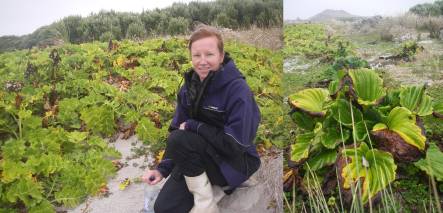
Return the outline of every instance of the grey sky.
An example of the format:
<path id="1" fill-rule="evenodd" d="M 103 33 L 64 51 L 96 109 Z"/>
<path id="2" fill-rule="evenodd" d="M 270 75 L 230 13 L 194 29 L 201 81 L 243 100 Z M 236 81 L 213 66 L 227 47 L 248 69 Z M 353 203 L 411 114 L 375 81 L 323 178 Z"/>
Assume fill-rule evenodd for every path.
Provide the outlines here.
<path id="1" fill-rule="evenodd" d="M 102 9 L 129 12 L 141 12 L 143 9 L 148 10 L 148 9 L 163 8 L 172 5 L 173 2 L 189 2 L 192 0 L 37 0 L 4 0 L 1 2 L 0 13 L 0 36 L 7 35 L 22 35 L 31 33 L 38 28 L 45 25 L 48 25 L 69 15 L 79 15 L 86 16 L 93 12 L 98 12 Z"/>
<path id="2" fill-rule="evenodd" d="M 430 3 L 435 2 L 432 0 L 284 0 L 284 19 L 287 20 L 297 19 L 297 17 L 304 19 L 311 17 L 321 12 L 326 9 L 344 10 L 354 15 L 366 16 L 379 15 L 397 15 L 407 11 L 411 7 L 417 4 L 429 2 Z"/>

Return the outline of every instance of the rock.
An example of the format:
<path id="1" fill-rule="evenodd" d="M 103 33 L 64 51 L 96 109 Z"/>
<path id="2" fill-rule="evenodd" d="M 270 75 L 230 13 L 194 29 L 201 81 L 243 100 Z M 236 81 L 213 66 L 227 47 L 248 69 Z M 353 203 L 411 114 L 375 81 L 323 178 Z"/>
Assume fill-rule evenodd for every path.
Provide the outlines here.
<path id="1" fill-rule="evenodd" d="M 240 212 L 245 213 L 278 213 L 283 212 L 283 178 L 282 180 L 283 174 L 283 156 L 281 151 L 277 152 L 271 150 L 274 154 L 262 157 L 262 164 L 259 170 L 245 183 L 250 185 L 249 186 L 237 188 L 232 194 L 224 197 L 219 203 L 221 213 L 236 213 Z"/>
<path id="2" fill-rule="evenodd" d="M 380 59 L 386 60 L 395 59 L 396 56 L 394 55 L 381 55 L 383 56 L 379 56 L 379 60 Z"/>
<path id="3" fill-rule="evenodd" d="M 296 72 L 301 74 L 305 74 L 308 69 L 320 63 L 321 62 L 317 59 L 315 60 L 311 60 L 304 58 L 306 57 L 298 56 L 293 56 L 295 57 L 288 58 L 284 60 L 283 67 L 283 72 L 286 73 L 294 73 Z"/>
<path id="4" fill-rule="evenodd" d="M 394 39 L 394 40 L 398 42 L 402 42 L 412 40 L 417 40 L 417 35 L 416 35 L 412 33 L 408 32 L 409 33 L 404 34 L 399 37 Z"/>
<path id="5" fill-rule="evenodd" d="M 422 40 L 424 41 L 419 41 L 418 43 L 419 45 L 430 44 L 434 43 L 434 41 L 432 40 Z"/>

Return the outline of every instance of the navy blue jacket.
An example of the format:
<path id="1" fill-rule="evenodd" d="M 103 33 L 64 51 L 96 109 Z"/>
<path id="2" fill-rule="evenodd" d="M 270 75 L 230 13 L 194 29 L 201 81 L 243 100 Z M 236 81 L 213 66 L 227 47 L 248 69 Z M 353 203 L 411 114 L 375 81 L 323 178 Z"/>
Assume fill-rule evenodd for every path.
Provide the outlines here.
<path id="1" fill-rule="evenodd" d="M 198 96 L 195 91 L 192 91 L 191 84 L 192 78 L 196 76 L 195 70 L 191 70 L 185 74 L 185 83 L 181 88 L 178 94 L 177 107 L 169 130 L 178 129 L 181 123 L 186 122 L 186 131 L 191 131 L 203 137 L 210 145 L 210 154 L 218 164 L 222 173 L 231 189 L 234 189 L 249 178 L 260 166 L 260 159 L 255 146 L 254 141 L 260 120 L 260 113 L 252 92 L 246 82 L 244 77 L 236 67 L 233 60 L 226 54 L 221 67 L 218 71 L 210 72 L 203 82 L 201 97 L 191 98 L 191 96 Z M 161 172 L 164 177 L 168 176 L 174 166 L 172 160 L 164 158 L 157 168 Z M 199 99 L 197 107 L 195 99 Z"/>

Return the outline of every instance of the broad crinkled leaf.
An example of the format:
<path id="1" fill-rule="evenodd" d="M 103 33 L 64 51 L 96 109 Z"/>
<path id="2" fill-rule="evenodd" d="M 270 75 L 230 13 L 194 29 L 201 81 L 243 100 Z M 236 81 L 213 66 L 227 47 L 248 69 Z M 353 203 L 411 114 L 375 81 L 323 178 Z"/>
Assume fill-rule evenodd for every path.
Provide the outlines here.
<path id="1" fill-rule="evenodd" d="M 434 110 L 433 115 L 436 117 L 443 119 L 443 103 L 436 103 L 434 106 Z"/>
<path id="2" fill-rule="evenodd" d="M 83 141 L 87 138 L 88 134 L 88 132 L 80 132 L 74 131 L 72 132 L 68 132 L 67 136 L 69 141 L 73 143 L 79 143 Z"/>
<path id="3" fill-rule="evenodd" d="M 410 86 L 402 89 L 399 96 L 400 98 L 400 105 L 408 109 L 415 114 L 419 115 L 420 116 L 424 116 L 432 114 L 432 101 L 430 96 L 425 93 L 425 87 L 423 86 Z"/>
<path id="4" fill-rule="evenodd" d="M 146 141 L 150 143 L 154 143 L 161 140 L 162 130 L 155 127 L 155 124 L 147 118 L 146 117 L 142 117 L 144 118 L 141 118 L 137 125 L 136 130 L 137 135 L 141 140 Z"/>
<path id="5" fill-rule="evenodd" d="M 11 140 L 7 140 L 1 147 L 2 155 L 3 159 L 18 161 L 25 157 L 25 153 L 26 149 L 25 142 L 24 140 L 19 140 L 9 139 Z"/>
<path id="6" fill-rule="evenodd" d="M 343 156 L 351 159 L 350 163 L 345 166 L 344 167 L 341 174 L 344 180 L 343 185 L 344 189 L 348 189 L 359 180 L 362 181 L 362 194 L 361 198 L 363 203 L 365 203 L 375 196 L 380 191 L 386 188 L 388 184 L 395 180 L 396 171 L 397 167 L 391 154 L 386 152 L 375 149 L 370 149 L 365 143 L 361 143 L 359 147 L 355 149 L 354 148 L 346 149 L 342 152 Z"/>
<path id="7" fill-rule="evenodd" d="M 96 147 L 100 147 L 98 148 L 104 149 L 109 146 L 108 145 L 106 141 L 105 142 L 102 138 L 95 136 L 93 136 L 87 140 L 87 144 L 91 145 L 90 146 L 95 148 Z"/>
<path id="8" fill-rule="evenodd" d="M 426 138 L 422 133 L 420 127 L 416 125 L 415 116 L 407 109 L 403 107 L 396 107 L 390 112 L 387 119 L 387 123 L 378 123 L 373 127 L 372 131 L 376 131 L 386 129 L 388 129 L 396 133 L 407 143 L 414 146 L 420 150 L 424 150 L 425 146 Z"/>
<path id="9" fill-rule="evenodd" d="M 308 89 L 302 90 L 296 93 L 289 96 L 289 103 L 294 107 L 298 109 L 300 109 L 312 115 L 319 116 L 323 116 L 327 113 L 326 112 L 325 106 L 328 100 L 330 100 L 328 90 L 320 88 L 310 88 L 312 89 Z"/>
<path id="10" fill-rule="evenodd" d="M 328 88 L 328 89 L 331 95 L 332 94 L 336 94 L 340 88 L 339 85 L 340 87 L 340 82 L 338 80 L 334 80 L 330 82 Z"/>
<path id="11" fill-rule="evenodd" d="M 352 70 L 349 71 L 349 75 L 352 80 L 352 87 L 355 94 L 357 96 L 357 100 L 359 104 L 367 106 L 372 105 L 376 105 L 386 94 L 383 85 L 383 81 L 374 71 L 369 69 L 363 68 L 364 69 Z"/>
<path id="12" fill-rule="evenodd" d="M 429 176 L 433 176 L 434 177 L 439 181 L 443 181 L 443 152 L 441 152 L 439 148 L 433 142 L 429 147 L 426 154 L 426 158 L 422 159 L 415 163 L 416 166 L 427 173 Z"/>
<path id="13" fill-rule="evenodd" d="M 367 131 L 365 121 L 361 121 L 356 123 L 355 123 L 354 127 L 354 131 L 353 132 L 357 141 L 364 141 L 366 138 L 368 134 L 368 129 Z"/>
<path id="14" fill-rule="evenodd" d="M 115 118 L 114 111 L 108 106 L 104 105 L 102 106 L 93 106 L 89 108 L 85 108 L 81 111 L 81 115 L 80 118 L 85 122 L 87 127 L 93 132 L 97 134 L 101 133 L 107 136 L 109 136 L 113 134 L 115 130 L 116 125 L 115 122 Z"/>
<path id="15" fill-rule="evenodd" d="M 321 137 L 321 142 L 323 146 L 329 149 L 335 149 L 335 147 L 348 139 L 350 135 L 349 130 L 345 129 L 343 129 L 343 136 L 339 129 L 331 128 L 327 128 L 323 130 L 323 133 Z"/>
<path id="16" fill-rule="evenodd" d="M 52 205 L 48 200 L 44 199 L 40 202 L 40 203 L 35 206 L 34 206 L 29 209 L 29 213 L 55 213 L 54 207 Z"/>
<path id="17" fill-rule="evenodd" d="M 353 122 L 355 123 L 360 122 L 363 118 L 361 111 L 347 101 L 343 99 L 338 99 L 332 104 L 331 108 L 332 114 L 335 120 L 346 126 L 351 127 Z"/>
<path id="18" fill-rule="evenodd" d="M 60 155 L 48 154 L 41 154 L 43 155 L 37 157 L 35 156 L 30 156 L 26 162 L 26 166 L 31 170 L 33 174 L 41 174 L 47 177 L 51 174 L 52 174 L 61 169 L 63 160 L 61 156 Z"/>
<path id="19" fill-rule="evenodd" d="M 65 133 L 64 129 L 58 128 L 52 128 L 48 129 L 44 128 L 40 128 L 32 131 L 27 134 L 24 139 L 31 144 L 28 148 L 27 153 L 29 155 L 37 153 L 47 152 L 60 153 L 62 148 L 62 141 L 65 142 Z M 67 148 L 66 146 L 62 149 Z M 66 151 L 68 150 L 63 150 Z"/>
<path id="20" fill-rule="evenodd" d="M 63 123 L 68 126 L 75 128 L 80 128 L 80 125 L 79 112 L 82 106 L 80 101 L 78 99 L 74 98 L 65 98 L 59 102 L 59 111 L 57 115 L 57 119 L 62 123 Z"/>
<path id="21" fill-rule="evenodd" d="M 159 97 L 159 94 L 151 92 L 141 85 L 137 85 L 130 88 L 127 93 L 123 94 L 126 101 L 130 104 L 132 104 L 138 108 L 145 104 L 149 104 L 157 102 L 162 99 L 160 95 Z"/>
<path id="22" fill-rule="evenodd" d="M 14 181 L 19 179 L 23 179 L 23 177 L 31 176 L 32 175 L 30 170 L 25 166 L 23 162 L 19 161 L 17 162 L 5 159 L 4 159 L 0 161 L 0 170 L 2 170 L 1 181 L 1 182 L 6 183 L 10 183 Z"/>
<path id="23" fill-rule="evenodd" d="M 291 145 L 291 160 L 297 162 L 298 162 L 309 157 L 309 150 L 311 143 L 315 136 L 314 133 L 310 132 L 306 133 L 297 135 L 295 143 Z"/>
<path id="24" fill-rule="evenodd" d="M 337 151 L 334 149 L 326 149 L 328 150 L 324 150 L 317 154 L 312 156 L 305 164 L 304 166 L 305 170 L 310 170 L 315 171 L 324 167 L 325 166 L 331 165 L 335 163 L 337 156 Z"/>
<path id="25" fill-rule="evenodd" d="M 11 185 L 6 192 L 6 199 L 10 202 L 16 202 L 18 198 L 19 199 L 27 206 L 32 206 L 40 202 L 43 198 L 41 185 L 35 182 L 30 178 L 23 178 L 11 184 Z"/>
<path id="26" fill-rule="evenodd" d="M 23 128 L 26 134 L 27 133 L 32 132 L 34 129 L 39 128 L 41 127 L 42 123 L 42 118 L 35 116 L 31 115 L 33 116 L 31 116 L 27 118 L 22 121 L 23 125 Z"/>
<path id="27" fill-rule="evenodd" d="M 432 114 L 433 109 L 432 104 L 432 100 L 430 96 L 426 95 L 422 98 L 420 105 L 420 106 L 417 112 L 417 115 L 422 116 L 426 116 Z"/>
<path id="28" fill-rule="evenodd" d="M 293 120 L 297 125 L 297 126 L 302 128 L 306 130 L 313 130 L 315 126 L 315 120 L 307 114 L 297 111 L 296 111 L 291 114 L 292 121 Z"/>
<path id="29" fill-rule="evenodd" d="M 399 89 L 395 89 L 393 90 L 389 90 L 386 95 L 383 101 L 383 105 L 396 106 L 400 105 L 400 92 L 403 90 Z"/>

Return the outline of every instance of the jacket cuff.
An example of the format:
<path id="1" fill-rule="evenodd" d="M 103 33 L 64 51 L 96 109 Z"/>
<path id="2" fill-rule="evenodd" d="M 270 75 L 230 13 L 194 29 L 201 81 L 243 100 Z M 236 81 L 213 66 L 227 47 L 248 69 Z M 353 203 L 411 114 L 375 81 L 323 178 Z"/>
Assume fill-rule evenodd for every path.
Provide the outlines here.
<path id="1" fill-rule="evenodd" d="M 172 161 L 169 159 L 161 161 L 159 165 L 158 165 L 156 169 L 161 173 L 164 178 L 168 177 L 172 170 L 173 164 L 172 166 Z"/>
<path id="2" fill-rule="evenodd" d="M 185 130 L 191 131 L 197 133 L 198 135 L 198 130 L 199 126 L 203 123 L 197 121 L 193 119 L 189 119 L 187 120 L 186 121 Z"/>

